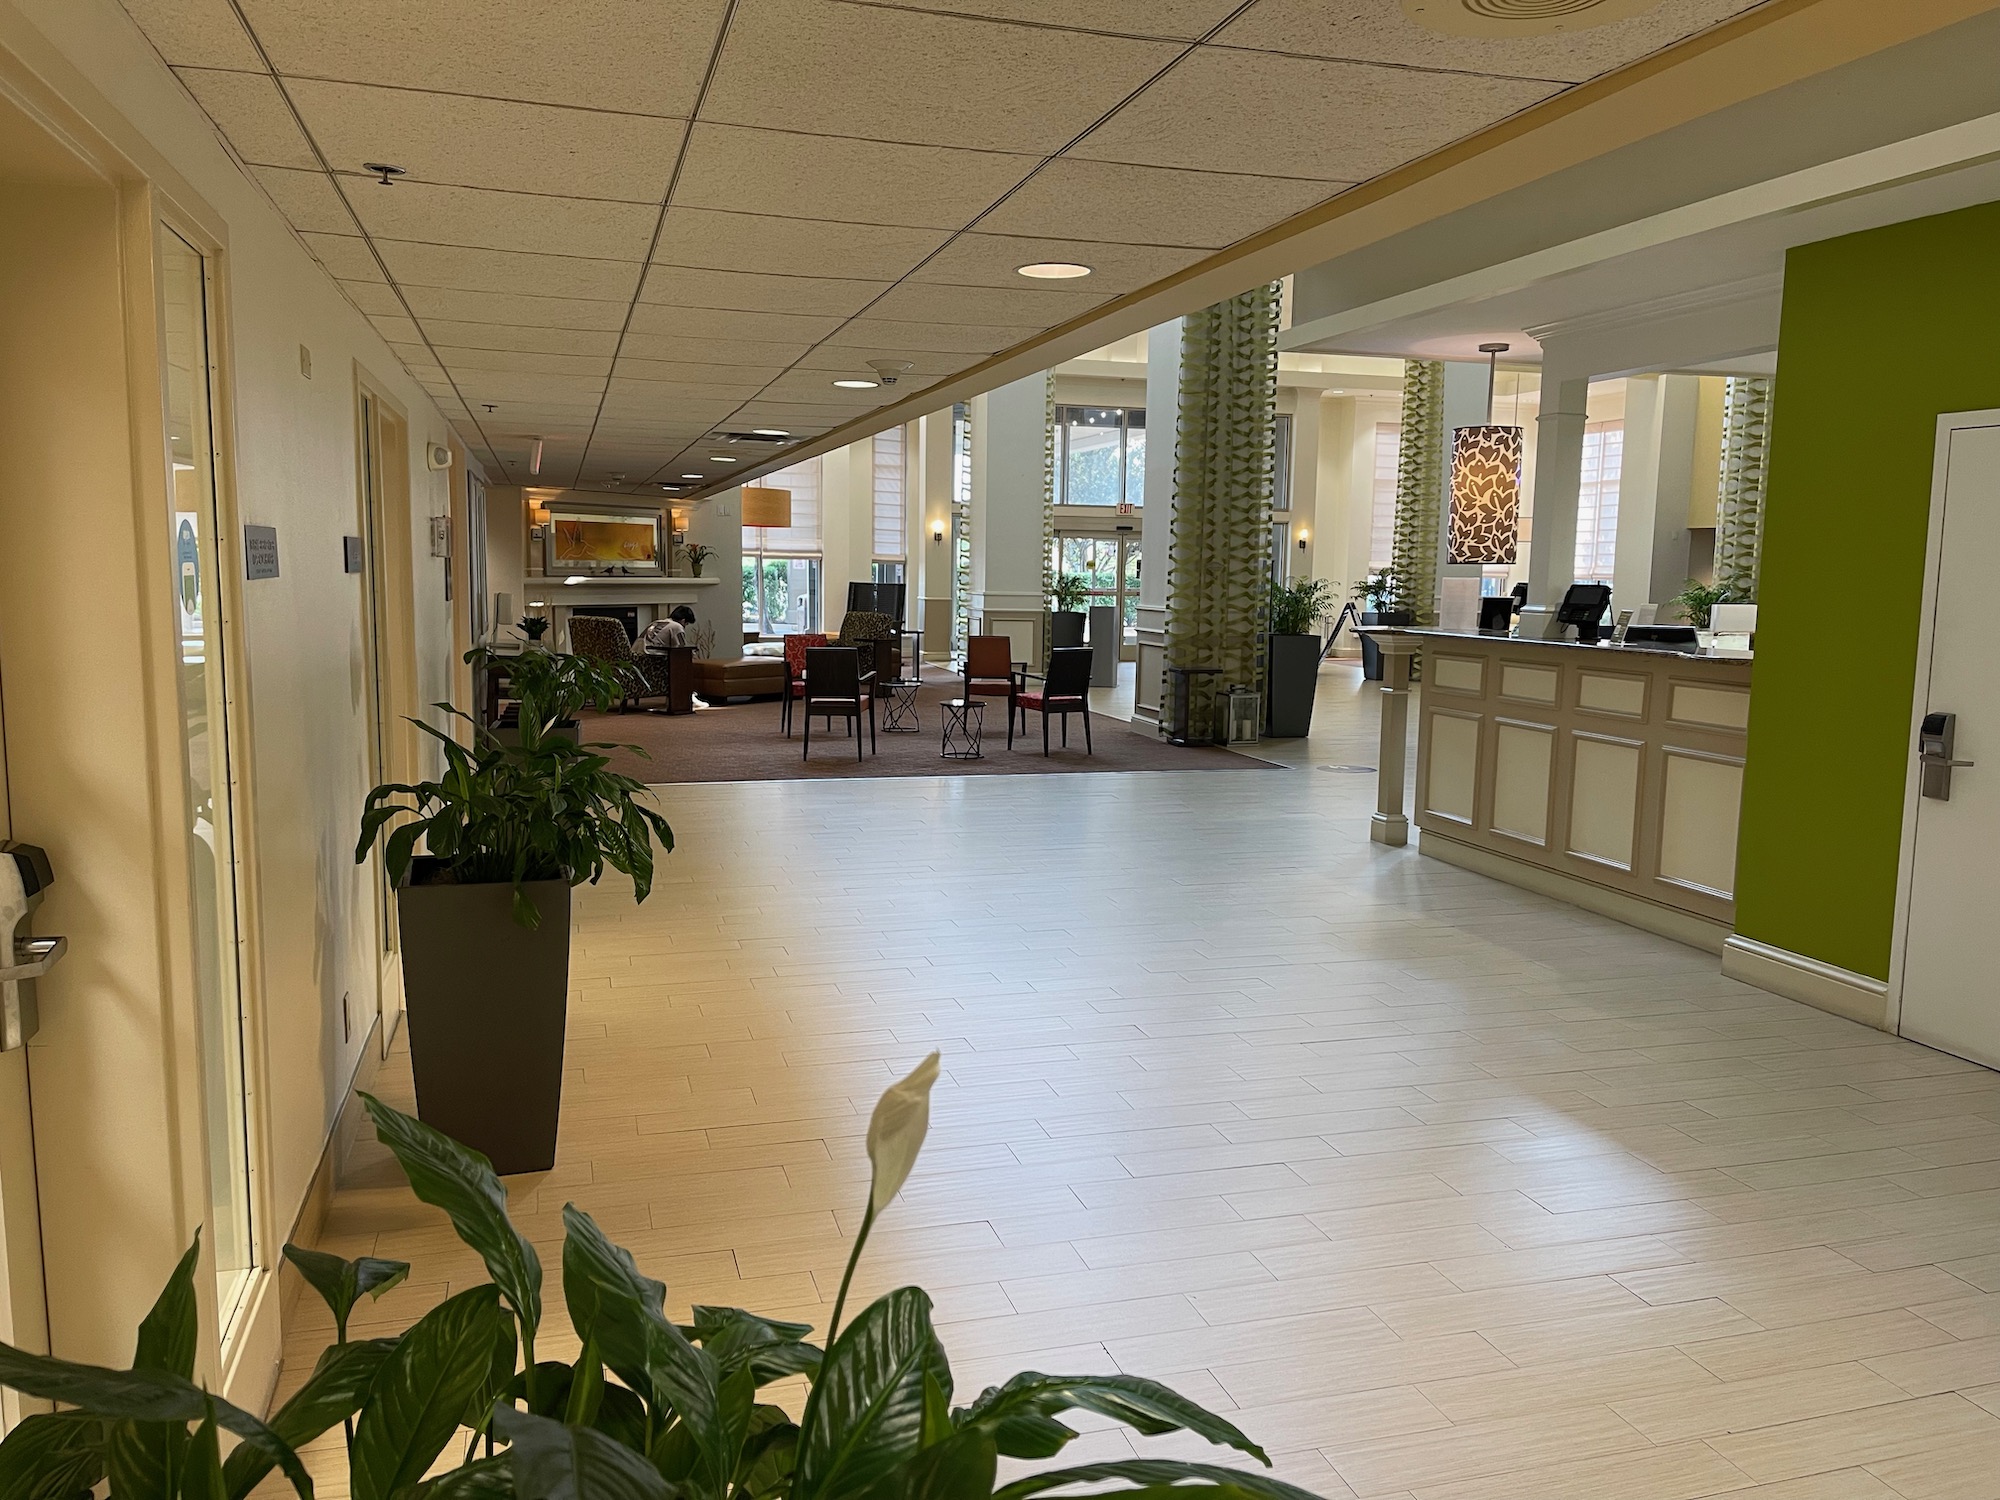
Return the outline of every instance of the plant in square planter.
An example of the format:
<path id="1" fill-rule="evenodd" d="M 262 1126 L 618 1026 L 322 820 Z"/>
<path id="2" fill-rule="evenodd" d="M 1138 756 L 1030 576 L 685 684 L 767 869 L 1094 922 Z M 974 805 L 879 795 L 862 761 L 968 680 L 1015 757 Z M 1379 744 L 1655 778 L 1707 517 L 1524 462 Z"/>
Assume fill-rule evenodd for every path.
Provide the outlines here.
<path id="1" fill-rule="evenodd" d="M 652 885 L 655 839 L 671 853 L 673 834 L 663 816 L 642 803 L 643 783 L 607 769 L 609 745 L 582 742 L 561 727 L 589 704 L 607 708 L 621 690 L 608 670 L 582 657 L 545 656 L 515 679 L 521 707 L 515 743 L 480 729 L 470 749 L 426 723 L 411 721 L 440 743 L 447 765 L 441 780 L 377 786 L 365 800 L 356 863 L 380 841 L 397 898 L 412 1064 L 420 1118 L 486 1155 L 503 1174 L 548 1170 L 555 1159 L 564 1054 L 571 886 L 600 880 L 607 866 L 631 877 L 636 900 L 645 901 Z"/>
<path id="2" fill-rule="evenodd" d="M 1406 626 L 1415 624 L 1415 616 L 1404 601 L 1401 581 L 1394 567 L 1385 567 L 1371 572 L 1354 585 L 1351 597 L 1363 605 L 1362 626 Z M 1381 681 L 1383 674 L 1380 651 L 1374 641 L 1364 634 L 1361 638 L 1365 681 Z"/>
<path id="3" fill-rule="evenodd" d="M 1061 574 L 1055 579 L 1052 590 L 1053 609 L 1050 638 L 1052 648 L 1083 646 L 1084 642 L 1089 594 L 1087 581 L 1079 575 Z"/>
<path id="4" fill-rule="evenodd" d="M 526 614 L 517 623 L 517 628 L 531 648 L 540 649 L 551 622 L 548 617 Z"/>
<path id="5" fill-rule="evenodd" d="M 1319 578 L 1271 584 L 1271 628 L 1266 645 L 1266 733 L 1273 738 L 1300 738 L 1309 734 L 1323 643 L 1315 624 L 1333 608 L 1332 584 Z"/>

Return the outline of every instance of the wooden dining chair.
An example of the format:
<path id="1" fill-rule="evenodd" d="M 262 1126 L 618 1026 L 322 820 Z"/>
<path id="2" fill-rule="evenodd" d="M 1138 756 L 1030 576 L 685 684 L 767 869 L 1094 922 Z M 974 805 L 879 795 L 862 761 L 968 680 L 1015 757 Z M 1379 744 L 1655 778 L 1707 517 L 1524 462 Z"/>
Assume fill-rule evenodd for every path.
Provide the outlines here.
<path id="1" fill-rule="evenodd" d="M 968 637 L 964 669 L 963 697 L 967 702 L 977 698 L 1005 698 L 1007 707 L 1008 747 L 1012 747 L 1019 692 L 1025 681 L 1025 669 L 1014 661 L 1012 639 L 1003 635 L 985 635 Z"/>
<path id="2" fill-rule="evenodd" d="M 875 749 L 874 674 L 861 672 L 858 648 L 826 646 L 807 649 L 804 654 L 805 667 L 804 692 L 797 709 L 804 718 L 803 760 L 809 758 L 812 720 L 816 715 L 830 723 L 834 717 L 848 718 L 855 741 L 858 761 L 863 759 L 861 720 L 865 714 L 869 731 L 869 750 Z"/>
<path id="3" fill-rule="evenodd" d="M 1082 714 L 1087 754 L 1094 754 L 1091 738 L 1089 707 L 1090 680 L 1093 648 L 1087 646 L 1053 648 L 1049 668 L 1045 677 L 1028 674 L 1028 680 L 1041 682 L 1041 688 L 1023 688 L 1015 696 L 1025 722 L 1026 711 L 1039 711 L 1043 717 L 1044 756 L 1050 755 L 1049 720 L 1052 715 L 1061 719 L 1063 747 L 1067 748 L 1067 721 L 1071 714 Z"/>

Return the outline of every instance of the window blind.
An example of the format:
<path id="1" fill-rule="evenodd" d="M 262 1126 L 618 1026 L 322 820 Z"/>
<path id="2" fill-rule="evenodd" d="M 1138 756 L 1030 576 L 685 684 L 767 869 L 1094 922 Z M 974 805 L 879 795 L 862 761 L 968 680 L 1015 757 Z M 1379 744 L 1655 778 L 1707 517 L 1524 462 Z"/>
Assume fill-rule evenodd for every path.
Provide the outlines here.
<path id="1" fill-rule="evenodd" d="M 758 480 L 761 486 L 790 491 L 792 526 L 784 528 L 745 527 L 743 544 L 746 551 L 780 555 L 818 555 L 822 550 L 822 468 L 820 459 L 814 458 Z"/>
<path id="2" fill-rule="evenodd" d="M 1401 428 L 1399 422 L 1380 422 L 1374 428 L 1374 466 L 1368 570 L 1376 571 L 1389 566 L 1393 557 L 1397 483 L 1400 458 Z"/>
<path id="3" fill-rule="evenodd" d="M 886 561 L 905 560 L 907 553 L 907 478 L 905 430 L 899 426 L 878 434 L 873 439 L 873 558 Z"/>
<path id="4" fill-rule="evenodd" d="M 1623 421 L 1599 421 L 1586 424 L 1578 508 L 1574 574 L 1577 581 L 1610 583 L 1613 579 L 1622 467 Z"/>

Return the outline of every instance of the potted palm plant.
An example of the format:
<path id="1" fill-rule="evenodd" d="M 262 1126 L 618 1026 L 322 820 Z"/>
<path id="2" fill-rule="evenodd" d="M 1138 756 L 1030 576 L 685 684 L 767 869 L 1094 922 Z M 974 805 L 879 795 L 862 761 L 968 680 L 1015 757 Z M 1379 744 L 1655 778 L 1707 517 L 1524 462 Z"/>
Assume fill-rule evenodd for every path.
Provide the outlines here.
<path id="1" fill-rule="evenodd" d="M 1363 605 L 1361 620 L 1362 626 L 1407 626 L 1415 623 L 1415 615 L 1404 600 L 1402 582 L 1393 565 L 1372 571 L 1354 585 L 1351 597 Z M 1383 672 L 1379 647 L 1364 634 L 1361 638 L 1365 680 L 1382 681 Z"/>
<path id="2" fill-rule="evenodd" d="M 1266 732 L 1273 738 L 1299 738 L 1309 734 L 1322 647 L 1316 623 L 1333 609 L 1332 584 L 1319 578 L 1272 584 L 1270 631 L 1267 641 L 1266 706 Z"/>
<path id="3" fill-rule="evenodd" d="M 669 852 L 674 838 L 665 818 L 643 803 L 644 784 L 612 771 L 604 751 L 624 747 L 581 743 L 558 728 L 588 705 L 609 706 L 621 689 L 607 670 L 582 658 L 564 655 L 515 680 L 520 704 L 518 739 L 510 744 L 477 725 L 470 748 L 422 721 L 411 721 L 440 744 L 447 765 L 440 780 L 376 786 L 364 802 L 356 862 L 381 843 L 397 902 L 413 1072 L 421 1118 L 486 1154 L 503 1173 L 547 1170 L 554 1162 L 564 1054 L 571 888 L 614 869 L 630 877 L 638 901 L 652 889 L 655 838 Z"/>
<path id="4" fill-rule="evenodd" d="M 1730 600 L 1727 587 L 1703 584 L 1691 578 L 1672 601 L 1681 609 L 1687 621 L 1699 629 L 1708 629 L 1711 624 L 1714 605 Z"/>
<path id="5" fill-rule="evenodd" d="M 1082 576 L 1064 573 L 1057 576 L 1052 587 L 1053 610 L 1051 628 L 1051 643 L 1053 647 L 1071 647 L 1084 645 L 1086 618 L 1085 610 L 1090 596 L 1087 582 Z"/>

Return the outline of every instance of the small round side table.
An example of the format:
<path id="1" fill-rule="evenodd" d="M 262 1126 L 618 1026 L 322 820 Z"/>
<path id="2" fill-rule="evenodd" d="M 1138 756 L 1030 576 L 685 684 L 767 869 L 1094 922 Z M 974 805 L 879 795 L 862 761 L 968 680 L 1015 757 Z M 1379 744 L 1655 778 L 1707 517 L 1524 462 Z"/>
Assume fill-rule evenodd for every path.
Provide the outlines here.
<path id="1" fill-rule="evenodd" d="M 917 699 L 919 684 L 916 680 L 891 679 L 882 684 L 884 696 L 884 716 L 880 727 L 884 733 L 917 732 L 921 727 L 918 715 Z"/>
<path id="2" fill-rule="evenodd" d="M 982 744 L 983 700 L 952 699 L 944 702 L 941 758 L 949 759 L 972 760 L 983 758 Z"/>

